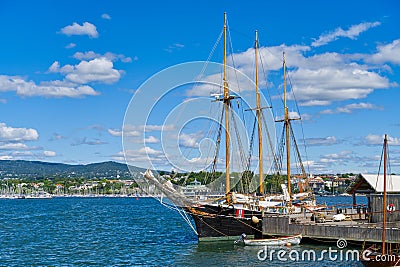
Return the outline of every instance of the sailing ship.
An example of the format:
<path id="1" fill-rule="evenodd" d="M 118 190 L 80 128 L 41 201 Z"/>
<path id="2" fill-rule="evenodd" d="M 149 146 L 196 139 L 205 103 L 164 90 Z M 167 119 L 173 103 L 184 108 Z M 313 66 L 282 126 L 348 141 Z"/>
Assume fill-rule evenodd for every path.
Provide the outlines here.
<path id="1" fill-rule="evenodd" d="M 383 205 L 382 204 L 383 210 L 382 235 L 382 240 L 380 248 L 375 244 L 371 246 L 367 249 L 362 252 L 360 258 L 364 266 L 371 267 L 379 267 L 400 266 L 400 254 L 395 254 L 392 250 L 387 248 L 388 246 L 386 241 L 387 219 L 387 207 L 389 208 L 387 204 L 387 153 L 387 149 L 388 145 L 387 134 L 384 138 L 383 153 Z M 390 249 L 392 244 L 389 244 Z"/>
<path id="2" fill-rule="evenodd" d="M 276 155 L 272 144 L 270 149 L 273 156 L 273 165 L 276 170 L 275 177 L 281 178 L 283 152 L 286 150 L 286 158 L 287 182 L 280 185 L 283 193 L 275 194 L 265 194 L 264 182 L 265 178 L 263 166 L 263 130 L 268 132 L 267 128 L 263 129 L 263 118 L 262 111 L 266 108 L 261 106 L 258 71 L 259 49 L 258 32 L 256 31 L 254 44 L 255 58 L 255 81 L 256 107 L 248 109 L 255 112 L 255 121 L 253 131 L 257 128 L 258 136 L 258 179 L 251 190 L 248 181 L 244 174 L 242 176 L 240 182 L 247 185 L 248 189 L 243 187 L 241 191 L 237 189 L 237 185 L 231 185 L 231 158 L 232 154 L 231 139 L 235 135 L 230 133 L 230 120 L 231 118 L 235 127 L 232 102 L 238 96 L 232 95 L 229 86 L 227 76 L 227 20 L 225 12 L 224 16 L 223 39 L 223 75 L 221 87 L 223 93 L 214 95 L 216 101 L 222 104 L 221 116 L 219 122 L 218 143 L 225 138 L 225 171 L 223 175 L 225 193 L 221 197 L 202 200 L 188 198 L 168 180 L 164 180 L 160 177 L 156 178 L 149 169 L 143 175 L 148 183 L 164 196 L 165 201 L 171 201 L 172 205 L 162 201 L 167 207 L 178 211 L 195 232 L 200 240 L 207 240 L 222 239 L 235 240 L 243 234 L 256 239 L 264 238 L 262 231 L 262 220 L 265 213 L 278 214 L 285 214 L 305 212 L 325 208 L 325 206 L 317 206 L 312 191 L 306 191 L 293 194 L 291 188 L 291 168 L 290 153 L 291 142 L 294 138 L 291 122 L 287 105 L 286 82 L 286 63 L 285 54 L 283 54 L 283 82 L 284 91 L 283 95 L 284 111 L 284 118 L 276 122 L 284 122 L 282 140 L 278 155 Z M 215 172 L 219 146 L 217 146 L 211 172 Z M 303 179 L 307 178 L 303 165 L 300 163 Z M 297 158 L 301 163 L 301 158 L 297 148 Z M 250 166 L 250 156 L 246 167 Z M 242 173 L 250 173 L 249 168 Z M 297 143 L 293 142 L 293 146 L 297 147 Z M 245 151 L 239 151 L 242 155 Z"/>
<path id="3" fill-rule="evenodd" d="M 311 192 L 303 192 L 296 194 L 292 194 L 291 189 L 291 185 L 290 138 L 294 137 L 290 122 L 293 120 L 289 115 L 287 104 L 286 85 L 286 66 L 285 53 L 283 57 L 284 85 L 284 118 L 279 121 L 284 122 L 286 153 L 287 185 L 282 184 L 283 194 L 268 195 L 264 194 L 264 181 L 265 177 L 263 171 L 262 111 L 264 107 L 261 107 L 258 71 L 259 44 L 258 39 L 258 33 L 256 30 L 254 47 L 255 55 L 255 77 L 256 107 L 254 108 L 257 122 L 258 140 L 258 161 L 259 171 L 258 192 L 249 192 L 239 193 L 231 190 L 230 178 L 231 156 L 229 124 L 229 120 L 231 109 L 231 101 L 236 97 L 231 95 L 227 79 L 227 70 L 226 66 L 227 50 L 227 29 L 226 12 L 224 15 L 224 25 L 223 32 L 224 36 L 223 73 L 223 93 L 219 99 L 223 104 L 225 120 L 225 196 L 211 201 L 198 202 L 191 205 L 187 205 L 183 208 L 194 220 L 199 240 L 208 240 L 216 238 L 221 239 L 231 239 L 236 238 L 242 234 L 258 239 L 262 238 L 262 218 L 264 213 L 285 214 L 303 212 L 304 209 L 316 209 L 315 198 Z M 303 178 L 306 178 L 304 167 L 302 169 L 304 174 Z M 277 167 L 279 162 L 274 162 Z M 275 155 L 273 159 L 277 161 Z"/>

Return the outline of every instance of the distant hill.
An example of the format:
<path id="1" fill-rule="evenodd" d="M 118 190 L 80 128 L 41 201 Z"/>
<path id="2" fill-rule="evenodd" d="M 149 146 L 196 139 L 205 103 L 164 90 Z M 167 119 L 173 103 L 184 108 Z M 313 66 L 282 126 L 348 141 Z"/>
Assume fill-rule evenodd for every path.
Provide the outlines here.
<path id="1" fill-rule="evenodd" d="M 126 164 L 119 163 L 110 161 L 98 163 L 93 163 L 85 165 L 74 165 L 59 163 L 53 163 L 37 161 L 13 160 L 0 160 L 0 178 L 51 178 L 60 177 L 95 178 L 101 178 L 116 179 L 117 177 L 121 179 L 129 179 L 132 177 Z M 132 166 L 131 169 L 136 174 L 145 171 L 145 169 Z"/>

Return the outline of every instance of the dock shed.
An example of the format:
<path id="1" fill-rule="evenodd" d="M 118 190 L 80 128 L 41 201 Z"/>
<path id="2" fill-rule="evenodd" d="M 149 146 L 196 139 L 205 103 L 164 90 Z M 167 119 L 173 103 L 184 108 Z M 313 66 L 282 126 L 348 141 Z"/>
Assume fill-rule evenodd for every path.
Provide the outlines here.
<path id="1" fill-rule="evenodd" d="M 353 205 L 357 206 L 355 194 L 365 194 L 368 201 L 368 211 L 371 215 L 370 222 L 381 222 L 383 219 L 382 210 L 383 212 L 383 194 L 384 188 L 383 175 L 371 174 L 359 174 L 353 183 L 348 187 L 347 192 L 353 196 Z M 387 218 L 389 222 L 400 221 L 400 175 L 387 175 L 386 183 L 387 201 L 387 206 L 388 216 Z"/>

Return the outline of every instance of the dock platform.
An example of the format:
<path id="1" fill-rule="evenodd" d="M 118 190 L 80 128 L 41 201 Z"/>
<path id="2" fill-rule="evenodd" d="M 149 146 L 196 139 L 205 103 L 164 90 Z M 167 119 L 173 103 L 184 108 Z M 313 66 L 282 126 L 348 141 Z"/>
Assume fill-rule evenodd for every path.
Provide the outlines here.
<path id="1" fill-rule="evenodd" d="M 264 214 L 262 222 L 262 230 L 264 236 L 274 235 L 283 236 L 302 234 L 304 238 L 328 241 L 335 241 L 339 239 L 344 239 L 348 241 L 363 242 L 381 242 L 382 238 L 382 223 L 368 223 L 365 217 L 362 217 L 357 214 L 348 215 L 348 220 L 337 222 L 330 220 L 328 215 L 326 222 L 321 223 L 317 223 L 311 220 L 311 214 L 304 215 L 302 214 L 278 215 Z M 398 243 L 400 239 L 400 221 L 396 222 L 387 223 L 386 242 L 391 243 Z"/>

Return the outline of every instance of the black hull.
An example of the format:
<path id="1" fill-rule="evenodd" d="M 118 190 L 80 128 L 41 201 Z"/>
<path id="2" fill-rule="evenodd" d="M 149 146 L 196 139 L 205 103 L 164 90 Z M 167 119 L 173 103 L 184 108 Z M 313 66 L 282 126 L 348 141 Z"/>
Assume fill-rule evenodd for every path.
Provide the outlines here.
<path id="1" fill-rule="evenodd" d="M 192 209 L 189 213 L 194 220 L 198 235 L 199 241 L 210 241 L 215 239 L 220 240 L 227 240 L 239 238 L 244 233 L 249 236 L 253 236 L 261 238 L 262 234 L 261 212 L 254 212 L 244 211 L 237 216 L 237 210 L 233 209 L 226 209 L 222 210 L 219 208 L 212 206 L 203 207 L 205 206 Z M 252 221 L 253 216 L 258 217 L 260 222 L 256 223 Z"/>
<path id="2" fill-rule="evenodd" d="M 369 255 L 364 255 L 367 256 L 367 260 L 363 258 L 363 254 L 367 251 L 363 251 L 361 256 L 360 259 L 363 265 L 367 267 L 383 267 L 400 266 L 400 256 L 395 254 L 391 254 L 390 252 L 384 255 L 376 250 L 376 246 L 374 245 L 370 247 L 367 250 L 371 252 Z"/>
<path id="3" fill-rule="evenodd" d="M 380 261 L 381 258 L 377 258 L 373 256 L 371 257 L 369 257 L 369 261 L 361 260 L 362 264 L 367 267 L 387 267 L 400 266 L 400 257 L 395 257 L 397 258 L 391 261 Z"/>

